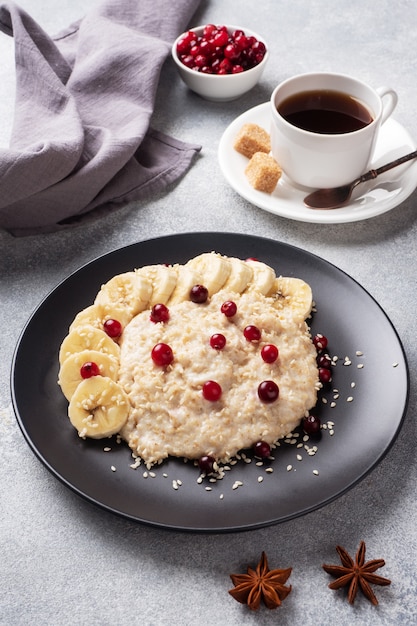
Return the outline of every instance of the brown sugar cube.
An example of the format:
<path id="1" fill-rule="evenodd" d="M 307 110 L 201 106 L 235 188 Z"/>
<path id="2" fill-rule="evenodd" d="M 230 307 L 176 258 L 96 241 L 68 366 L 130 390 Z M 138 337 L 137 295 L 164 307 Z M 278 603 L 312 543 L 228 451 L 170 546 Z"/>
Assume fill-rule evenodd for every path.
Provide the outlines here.
<path id="1" fill-rule="evenodd" d="M 274 190 L 282 173 L 281 169 L 273 157 L 262 152 L 256 152 L 250 160 L 245 170 L 245 173 L 252 187 L 261 192 L 272 193 Z"/>
<path id="2" fill-rule="evenodd" d="M 248 123 L 243 125 L 241 129 L 236 137 L 234 145 L 234 149 L 248 158 L 251 158 L 256 152 L 269 153 L 271 149 L 270 136 L 263 128 L 256 124 Z"/>

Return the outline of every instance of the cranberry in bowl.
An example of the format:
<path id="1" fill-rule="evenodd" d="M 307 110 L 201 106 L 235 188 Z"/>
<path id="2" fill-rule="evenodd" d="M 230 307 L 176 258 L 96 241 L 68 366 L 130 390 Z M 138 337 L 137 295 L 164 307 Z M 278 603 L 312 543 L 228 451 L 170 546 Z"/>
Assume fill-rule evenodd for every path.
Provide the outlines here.
<path id="1" fill-rule="evenodd" d="M 227 101 L 236 99 L 254 87 L 259 80 L 264 70 L 268 57 L 268 51 L 265 41 L 256 33 L 250 29 L 227 25 L 206 24 L 192 28 L 183 33 L 177 38 L 172 47 L 172 57 L 177 66 L 181 78 L 190 89 L 206 99 L 212 101 Z"/>

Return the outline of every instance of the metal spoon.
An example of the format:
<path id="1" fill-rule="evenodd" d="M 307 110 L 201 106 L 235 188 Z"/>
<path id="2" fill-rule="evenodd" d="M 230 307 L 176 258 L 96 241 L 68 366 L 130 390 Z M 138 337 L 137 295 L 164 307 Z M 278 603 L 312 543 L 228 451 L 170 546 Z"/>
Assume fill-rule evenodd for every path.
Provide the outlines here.
<path id="1" fill-rule="evenodd" d="M 344 205 L 350 200 L 353 190 L 361 183 L 374 179 L 379 175 L 408 161 L 417 157 L 417 150 L 386 164 L 376 169 L 372 169 L 349 184 L 335 188 L 320 189 L 313 192 L 304 198 L 304 203 L 307 207 L 315 209 L 334 209 Z"/>

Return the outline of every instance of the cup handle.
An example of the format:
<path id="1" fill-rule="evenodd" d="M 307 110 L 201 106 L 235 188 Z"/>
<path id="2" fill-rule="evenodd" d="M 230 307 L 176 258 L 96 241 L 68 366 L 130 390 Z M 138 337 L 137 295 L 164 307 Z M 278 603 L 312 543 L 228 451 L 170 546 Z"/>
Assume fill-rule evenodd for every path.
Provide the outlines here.
<path id="1" fill-rule="evenodd" d="M 376 91 L 380 97 L 382 102 L 382 106 L 381 125 L 385 122 L 392 113 L 397 105 L 398 100 L 398 96 L 396 92 L 392 88 L 388 87 L 380 87 L 376 89 Z"/>

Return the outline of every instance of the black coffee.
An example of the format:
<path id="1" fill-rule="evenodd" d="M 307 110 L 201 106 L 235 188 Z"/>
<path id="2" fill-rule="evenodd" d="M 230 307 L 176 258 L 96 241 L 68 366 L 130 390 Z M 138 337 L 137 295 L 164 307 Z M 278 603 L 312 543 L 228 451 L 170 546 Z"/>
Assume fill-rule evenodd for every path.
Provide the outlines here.
<path id="1" fill-rule="evenodd" d="M 321 134 L 341 134 L 356 131 L 370 124 L 373 120 L 371 113 L 361 102 L 345 93 L 329 90 L 312 90 L 296 94 L 285 99 L 277 108 L 280 115 L 293 125 L 305 130 Z"/>

